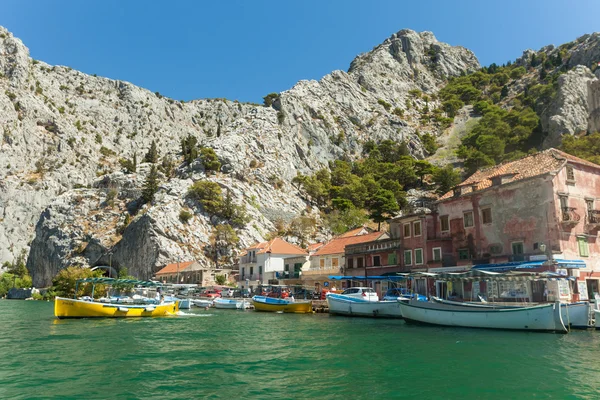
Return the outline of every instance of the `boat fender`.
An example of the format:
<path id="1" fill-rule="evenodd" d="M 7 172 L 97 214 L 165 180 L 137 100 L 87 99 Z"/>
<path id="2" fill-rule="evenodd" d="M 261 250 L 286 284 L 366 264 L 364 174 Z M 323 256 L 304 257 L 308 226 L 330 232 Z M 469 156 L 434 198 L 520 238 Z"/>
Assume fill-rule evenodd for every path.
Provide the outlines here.
<path id="1" fill-rule="evenodd" d="M 373 310 L 373 315 L 374 317 L 378 316 L 379 312 L 379 310 Z"/>
<path id="2" fill-rule="evenodd" d="M 130 310 L 126 307 L 119 307 L 116 309 L 120 312 L 127 312 Z"/>
<path id="3" fill-rule="evenodd" d="M 155 307 L 151 306 L 147 307 L 146 306 L 144 310 L 147 312 L 151 312 L 155 310 Z"/>

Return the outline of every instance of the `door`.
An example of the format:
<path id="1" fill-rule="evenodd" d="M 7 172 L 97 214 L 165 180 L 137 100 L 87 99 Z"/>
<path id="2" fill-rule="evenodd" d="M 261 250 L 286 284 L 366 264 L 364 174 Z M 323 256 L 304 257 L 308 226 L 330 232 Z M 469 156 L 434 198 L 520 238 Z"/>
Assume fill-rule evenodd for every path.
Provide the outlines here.
<path id="1" fill-rule="evenodd" d="M 597 279 L 587 279 L 587 283 L 588 297 L 590 301 L 594 300 L 596 295 L 599 293 L 598 287 L 599 287 Z"/>
<path id="2" fill-rule="evenodd" d="M 531 281 L 532 289 L 532 301 L 537 303 L 546 302 L 547 300 L 546 290 L 546 286 L 545 282 L 541 281 Z"/>
<path id="3" fill-rule="evenodd" d="M 523 242 L 512 242 L 512 247 L 513 261 L 524 261 L 524 249 Z"/>
<path id="4" fill-rule="evenodd" d="M 443 281 L 436 281 L 436 296 L 441 298 L 443 299 L 447 299 L 447 282 Z"/>

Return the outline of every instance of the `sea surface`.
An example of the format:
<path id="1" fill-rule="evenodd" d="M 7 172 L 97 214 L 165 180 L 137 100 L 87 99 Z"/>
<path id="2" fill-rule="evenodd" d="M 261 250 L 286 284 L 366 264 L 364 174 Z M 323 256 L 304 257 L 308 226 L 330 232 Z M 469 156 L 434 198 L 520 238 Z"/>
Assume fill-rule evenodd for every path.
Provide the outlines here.
<path id="1" fill-rule="evenodd" d="M 600 331 L 573 332 L 566 335 L 541 333 L 492 331 L 407 325 L 402 320 L 380 320 L 331 316 L 327 314 L 296 315 L 230 310 L 193 310 L 177 317 L 109 320 L 56 320 L 53 315 L 53 302 L 0 300 L 0 399 L 344 399 L 383 399 L 402 398 L 425 399 L 534 399 L 600 398 Z"/>

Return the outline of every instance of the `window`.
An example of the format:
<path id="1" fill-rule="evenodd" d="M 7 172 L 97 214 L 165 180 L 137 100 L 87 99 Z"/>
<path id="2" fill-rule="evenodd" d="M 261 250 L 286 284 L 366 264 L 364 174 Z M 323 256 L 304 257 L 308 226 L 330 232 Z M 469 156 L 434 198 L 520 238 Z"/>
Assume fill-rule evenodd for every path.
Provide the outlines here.
<path id="1" fill-rule="evenodd" d="M 423 264 L 423 249 L 421 248 L 417 248 L 419 249 L 415 249 L 415 263 L 416 265 L 420 265 Z"/>
<path id="2" fill-rule="evenodd" d="M 241 276 L 243 280 L 245 276 L 245 269 L 243 266 L 241 269 Z"/>
<path id="3" fill-rule="evenodd" d="M 566 168 L 567 181 L 571 182 L 575 182 L 574 170 L 572 166 L 571 165 L 567 165 Z"/>
<path id="4" fill-rule="evenodd" d="M 513 242 L 512 245 L 512 254 L 515 255 L 522 255 L 524 252 L 524 246 L 523 242 Z"/>
<path id="5" fill-rule="evenodd" d="M 468 227 L 472 227 L 474 224 L 473 216 L 473 212 L 469 211 L 471 212 L 465 212 L 463 215 L 463 220 L 465 229 L 466 228 Z"/>
<path id="6" fill-rule="evenodd" d="M 466 260 L 470 259 L 470 256 L 469 249 L 460 249 L 458 250 L 459 260 Z"/>
<path id="7" fill-rule="evenodd" d="M 432 256 L 434 261 L 441 261 L 441 248 L 439 247 L 437 247 L 432 249 Z"/>
<path id="8" fill-rule="evenodd" d="M 253 275 L 253 267 L 250 267 L 250 275 Z"/>
<path id="9" fill-rule="evenodd" d="M 410 224 L 405 224 L 403 225 L 404 233 L 404 237 L 407 238 L 411 236 L 411 231 Z"/>
<path id="10" fill-rule="evenodd" d="M 332 267 L 339 267 L 339 258 L 335 257 L 336 258 L 332 258 Z"/>
<path id="11" fill-rule="evenodd" d="M 396 265 L 397 263 L 396 253 L 389 253 L 387 257 L 387 265 Z"/>
<path id="12" fill-rule="evenodd" d="M 261 266 L 259 266 L 259 275 L 262 275 L 263 271 L 263 267 Z"/>
<path id="13" fill-rule="evenodd" d="M 488 224 L 492 223 L 492 215 L 491 208 L 484 208 L 486 209 L 482 209 L 482 221 L 484 224 Z"/>
<path id="14" fill-rule="evenodd" d="M 324 260 L 323 258 L 319 260 L 319 266 L 322 268 L 324 268 L 325 264 L 325 258 Z"/>
<path id="15" fill-rule="evenodd" d="M 286 272 L 289 271 L 289 264 L 285 264 L 284 272 L 285 270 Z"/>
<path id="16" fill-rule="evenodd" d="M 373 266 L 381 266 L 381 261 L 380 256 L 373 256 Z"/>
<path id="17" fill-rule="evenodd" d="M 449 216 L 447 215 L 445 215 L 440 217 L 441 231 L 444 232 L 449 231 L 450 229 L 449 220 Z"/>
<path id="18" fill-rule="evenodd" d="M 563 209 L 567 207 L 568 207 L 568 196 L 564 195 L 559 195 L 560 205 Z"/>
<path id="19" fill-rule="evenodd" d="M 347 261 L 347 267 L 349 268 L 353 268 L 353 261 L 355 261 L 351 258 L 348 258 Z"/>
<path id="20" fill-rule="evenodd" d="M 589 256 L 589 251 L 587 238 L 585 237 L 578 237 L 577 239 L 579 250 L 579 255 L 585 257 Z"/>
<path id="21" fill-rule="evenodd" d="M 362 268 L 363 266 L 363 259 L 364 258 L 360 257 L 358 258 L 357 259 L 357 268 Z"/>
<path id="22" fill-rule="evenodd" d="M 414 222 L 413 223 L 413 234 L 416 238 L 416 236 L 421 236 L 421 221 L 416 221 Z"/>
<path id="23" fill-rule="evenodd" d="M 492 244 L 494 245 L 490 245 L 489 250 L 491 254 L 501 254 L 502 252 L 502 245 L 500 244 Z"/>
<path id="24" fill-rule="evenodd" d="M 404 253 L 404 264 L 407 266 L 412 265 L 412 251 L 410 250 L 405 250 Z"/>

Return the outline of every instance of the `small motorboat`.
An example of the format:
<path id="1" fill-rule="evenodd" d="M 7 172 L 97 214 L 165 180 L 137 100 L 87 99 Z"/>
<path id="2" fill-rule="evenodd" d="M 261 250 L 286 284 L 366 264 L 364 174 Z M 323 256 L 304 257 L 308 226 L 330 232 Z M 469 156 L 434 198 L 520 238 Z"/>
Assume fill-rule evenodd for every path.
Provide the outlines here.
<path id="1" fill-rule="evenodd" d="M 207 299 L 192 299 L 191 301 L 194 306 L 204 308 L 213 306 L 213 300 Z"/>
<path id="2" fill-rule="evenodd" d="M 247 309 L 251 307 L 250 302 L 244 299 L 230 299 L 216 298 L 214 301 L 214 307 L 218 309 Z"/>
<path id="3" fill-rule="evenodd" d="M 360 298 L 348 296 L 342 294 L 328 293 L 326 298 L 328 305 L 330 314 L 334 314 L 354 316 L 388 318 L 402 318 L 401 310 L 399 304 L 399 300 L 392 300 L 376 301 L 364 300 Z"/>
<path id="4" fill-rule="evenodd" d="M 278 312 L 293 313 L 312 313 L 312 301 L 296 301 L 289 298 L 283 299 L 273 298 L 265 296 L 259 296 L 257 295 L 251 298 L 256 311 Z"/>

